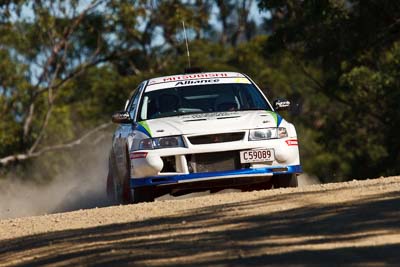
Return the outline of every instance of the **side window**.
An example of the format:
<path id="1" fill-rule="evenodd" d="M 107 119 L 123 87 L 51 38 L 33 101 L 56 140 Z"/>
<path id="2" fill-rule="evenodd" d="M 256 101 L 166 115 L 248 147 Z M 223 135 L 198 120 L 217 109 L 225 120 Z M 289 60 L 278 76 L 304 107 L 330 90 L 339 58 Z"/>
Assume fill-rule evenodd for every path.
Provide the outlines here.
<path id="1" fill-rule="evenodd" d="M 138 107 L 140 98 L 140 94 L 142 90 L 144 83 L 142 83 L 136 88 L 132 96 L 129 104 L 127 108 L 128 112 L 129 111 L 131 118 L 134 118 L 136 110 Z"/>

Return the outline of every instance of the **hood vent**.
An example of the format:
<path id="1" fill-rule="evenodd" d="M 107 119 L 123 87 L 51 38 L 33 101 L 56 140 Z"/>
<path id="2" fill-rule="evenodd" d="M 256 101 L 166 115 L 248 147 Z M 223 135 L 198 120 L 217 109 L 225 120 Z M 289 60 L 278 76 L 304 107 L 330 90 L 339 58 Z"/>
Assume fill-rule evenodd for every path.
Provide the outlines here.
<path id="1" fill-rule="evenodd" d="M 245 133 L 246 132 L 235 132 L 233 133 L 229 133 L 215 134 L 198 136 L 188 137 L 189 141 L 194 145 L 206 144 L 219 143 L 236 141 L 243 140 Z"/>
<path id="2" fill-rule="evenodd" d="M 238 118 L 241 116 L 230 116 L 228 117 L 217 117 L 217 119 L 229 119 L 234 118 Z"/>

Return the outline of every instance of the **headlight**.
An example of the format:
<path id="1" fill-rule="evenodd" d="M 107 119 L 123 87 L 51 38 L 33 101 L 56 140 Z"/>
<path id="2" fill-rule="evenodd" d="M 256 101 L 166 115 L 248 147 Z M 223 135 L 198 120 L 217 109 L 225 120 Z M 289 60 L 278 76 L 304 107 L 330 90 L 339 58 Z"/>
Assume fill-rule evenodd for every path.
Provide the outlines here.
<path id="1" fill-rule="evenodd" d="M 250 129 L 249 138 L 250 141 L 263 140 L 271 139 L 282 138 L 288 137 L 288 134 L 286 128 L 282 127 L 270 127 L 272 128 L 268 128 L 251 130 Z"/>
<path id="2" fill-rule="evenodd" d="M 139 144 L 139 150 L 144 150 L 159 149 L 164 148 L 181 147 L 185 147 L 183 140 L 181 136 L 167 136 L 169 137 L 150 138 L 141 140 Z"/>

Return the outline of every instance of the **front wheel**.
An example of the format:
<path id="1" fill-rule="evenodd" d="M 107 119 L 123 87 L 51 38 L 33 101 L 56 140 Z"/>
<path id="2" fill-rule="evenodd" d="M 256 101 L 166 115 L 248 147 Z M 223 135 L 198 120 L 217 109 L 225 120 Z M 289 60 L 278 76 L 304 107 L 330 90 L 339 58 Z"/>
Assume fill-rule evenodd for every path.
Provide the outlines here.
<path id="1" fill-rule="evenodd" d="M 130 190 L 132 191 L 132 198 L 133 203 L 148 202 L 153 202 L 155 198 L 155 194 L 154 189 L 153 187 L 141 187 Z"/>
<path id="2" fill-rule="evenodd" d="M 106 189 L 107 196 L 110 201 L 115 201 L 115 196 L 114 181 L 112 175 L 111 177 L 111 172 L 109 171 L 107 176 Z"/>
<path id="3" fill-rule="evenodd" d="M 277 175 L 272 177 L 272 183 L 274 188 L 296 187 L 298 187 L 298 182 L 297 175 L 295 174 L 285 174 L 281 175 Z"/>

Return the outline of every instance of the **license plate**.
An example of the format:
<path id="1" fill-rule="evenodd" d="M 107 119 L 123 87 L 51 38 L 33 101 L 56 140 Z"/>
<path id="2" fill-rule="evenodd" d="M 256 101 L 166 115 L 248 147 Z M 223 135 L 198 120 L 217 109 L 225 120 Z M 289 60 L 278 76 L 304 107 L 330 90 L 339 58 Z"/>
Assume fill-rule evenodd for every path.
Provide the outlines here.
<path id="1" fill-rule="evenodd" d="M 241 151 L 240 154 L 240 159 L 241 163 L 249 163 L 258 162 L 273 161 L 274 159 L 274 150 L 272 149 L 261 149 L 257 150 L 251 150 Z"/>

